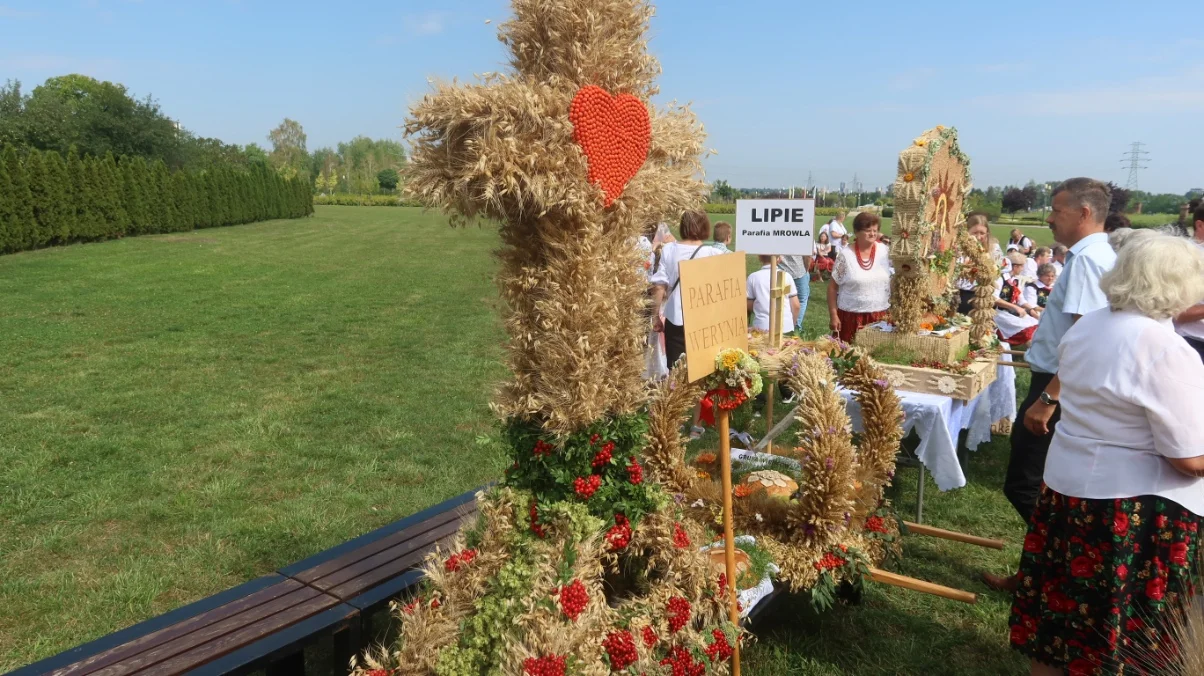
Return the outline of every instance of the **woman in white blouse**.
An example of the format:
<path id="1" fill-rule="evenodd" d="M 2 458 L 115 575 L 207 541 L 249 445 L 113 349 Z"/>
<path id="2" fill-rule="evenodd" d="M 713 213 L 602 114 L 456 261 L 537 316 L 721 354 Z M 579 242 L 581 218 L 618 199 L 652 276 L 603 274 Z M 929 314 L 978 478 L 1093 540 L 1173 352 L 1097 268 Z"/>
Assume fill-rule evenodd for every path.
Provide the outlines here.
<path id="1" fill-rule="evenodd" d="M 1099 283 L 1111 307 L 1084 315 L 1065 335 L 1059 346 L 1061 419 L 1051 443 L 1044 471 L 1045 486 L 1029 527 L 1010 621 L 1012 646 L 1030 657 L 1032 674 L 1096 674 L 1178 672 L 1171 661 L 1178 647 L 1166 623 L 1199 589 L 1199 540 L 1204 520 L 1204 431 L 1199 420 L 1204 407 L 1204 363 L 1174 331 L 1171 318 L 1204 298 L 1204 252 L 1182 238 L 1160 235 L 1133 240 L 1120 250 L 1115 266 Z"/>
<path id="2" fill-rule="evenodd" d="M 888 248 L 878 242 L 880 221 L 876 214 L 864 212 L 857 215 L 853 224 L 854 239 L 849 246 L 839 251 L 828 287 L 828 301 L 831 329 L 845 342 L 851 342 L 860 327 L 885 319 L 889 309 L 890 287 L 890 264 Z"/>

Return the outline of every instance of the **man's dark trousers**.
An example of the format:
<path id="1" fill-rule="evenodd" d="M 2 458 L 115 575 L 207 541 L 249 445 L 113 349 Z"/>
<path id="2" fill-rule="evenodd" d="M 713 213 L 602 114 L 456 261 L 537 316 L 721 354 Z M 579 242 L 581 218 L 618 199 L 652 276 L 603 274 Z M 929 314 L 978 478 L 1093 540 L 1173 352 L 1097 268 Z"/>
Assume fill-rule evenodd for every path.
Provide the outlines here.
<path id="1" fill-rule="evenodd" d="M 1053 374 L 1042 373 L 1034 370 L 1031 374 L 1032 378 L 1029 393 L 1018 412 L 1011 434 L 1011 453 L 1004 485 L 1004 493 L 1025 523 L 1029 522 L 1040 495 L 1046 458 L 1056 424 L 1060 417 L 1060 406 L 1056 408 L 1048 424 L 1049 434 L 1037 437 L 1024 426 L 1024 418 L 1029 408 L 1038 401 L 1039 396 L 1053 378 Z"/>

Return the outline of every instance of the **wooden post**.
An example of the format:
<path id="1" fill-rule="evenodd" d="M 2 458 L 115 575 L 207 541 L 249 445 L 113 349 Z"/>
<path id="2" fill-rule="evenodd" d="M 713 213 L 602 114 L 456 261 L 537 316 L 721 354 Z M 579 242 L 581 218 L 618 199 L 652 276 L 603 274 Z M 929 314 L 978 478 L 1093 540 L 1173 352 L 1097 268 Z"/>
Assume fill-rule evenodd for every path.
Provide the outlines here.
<path id="1" fill-rule="evenodd" d="M 738 629 L 740 625 L 740 612 L 738 608 L 737 586 L 738 580 L 736 572 L 733 516 L 733 495 L 729 419 L 729 411 L 719 410 L 718 419 L 723 497 L 722 505 L 725 548 L 725 563 L 729 594 L 729 619 Z M 740 645 L 738 635 L 733 650 L 733 676 L 740 676 Z"/>
<path id="2" fill-rule="evenodd" d="M 785 274 L 777 269 L 778 256 L 774 255 L 770 257 L 770 291 L 769 346 L 778 349 L 781 345 L 781 335 L 783 331 L 782 318 L 785 289 L 783 280 Z M 776 379 L 770 379 L 767 394 L 766 421 L 766 430 L 772 429 L 774 424 L 774 407 L 776 396 Z M 772 438 L 766 446 L 766 453 L 774 454 Z"/>

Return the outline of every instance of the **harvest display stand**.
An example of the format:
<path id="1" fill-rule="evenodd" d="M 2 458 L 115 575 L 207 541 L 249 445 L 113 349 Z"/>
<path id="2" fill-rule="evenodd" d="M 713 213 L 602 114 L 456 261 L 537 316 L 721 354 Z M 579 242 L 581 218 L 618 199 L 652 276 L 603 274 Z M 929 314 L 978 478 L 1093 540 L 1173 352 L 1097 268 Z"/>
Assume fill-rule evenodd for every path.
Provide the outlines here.
<path id="1" fill-rule="evenodd" d="M 972 346 L 987 348 L 996 343 L 993 316 L 993 282 L 997 270 L 986 251 L 966 233 L 963 202 L 971 187 L 969 159 L 959 148 L 956 129 L 938 126 L 923 133 L 900 153 L 894 191 L 896 202 L 890 256 L 895 273 L 891 279 L 891 332 L 886 332 L 870 325 L 859 330 L 853 342 L 871 352 L 885 347 L 900 354 L 913 354 L 919 362 L 950 365 L 959 363 Z M 964 368 L 933 368 L 879 362 L 893 388 L 971 401 L 995 381 L 998 352 L 987 350 Z M 961 326 L 949 335 L 939 336 L 923 331 L 942 321 L 940 317 L 954 317 L 959 298 L 954 282 L 961 277 L 975 282 L 970 327 Z"/>

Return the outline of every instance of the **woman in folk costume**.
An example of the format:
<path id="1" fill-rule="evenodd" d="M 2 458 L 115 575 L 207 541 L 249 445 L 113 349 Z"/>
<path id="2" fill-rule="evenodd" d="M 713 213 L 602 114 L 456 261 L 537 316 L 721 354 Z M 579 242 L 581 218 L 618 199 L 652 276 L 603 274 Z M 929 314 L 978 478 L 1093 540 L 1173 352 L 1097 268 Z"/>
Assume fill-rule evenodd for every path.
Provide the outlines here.
<path id="1" fill-rule="evenodd" d="M 1024 345 L 1031 341 L 1039 320 L 1023 307 L 1023 288 L 1017 275 L 1022 271 L 1025 264 L 1026 257 L 1016 251 L 1007 256 L 1007 261 L 1011 268 L 1011 272 L 1004 271 L 996 283 L 996 313 L 995 318 L 1000 338 L 1011 345 L 1016 346 Z"/>
<path id="2" fill-rule="evenodd" d="M 831 330 L 844 342 L 852 342 L 859 328 L 886 318 L 890 307 L 890 264 L 888 248 L 878 242 L 880 221 L 877 215 L 867 212 L 859 213 L 853 223 L 854 241 L 839 252 L 828 288 L 828 300 Z"/>
<path id="3" fill-rule="evenodd" d="M 1021 306 L 1030 312 L 1039 315 L 1044 310 L 1049 295 L 1057 279 L 1057 269 L 1050 263 L 1045 263 L 1038 267 L 1035 280 L 1025 285 Z"/>
<path id="4" fill-rule="evenodd" d="M 1082 316 L 1067 332 L 1058 347 L 1061 415 L 1044 464 L 1044 484 L 1025 540 L 1010 622 L 1012 647 L 1030 658 L 1032 675 L 1197 674 L 1203 636 L 1183 622 L 1200 623 L 1201 606 L 1188 606 L 1200 589 L 1200 534 L 1204 520 L 1204 438 L 1200 437 L 1199 412 L 1204 409 L 1204 362 L 1175 332 L 1171 318 L 1204 298 L 1204 252 L 1180 237 L 1158 235 L 1126 244 L 1099 284 L 1110 306 Z"/>

